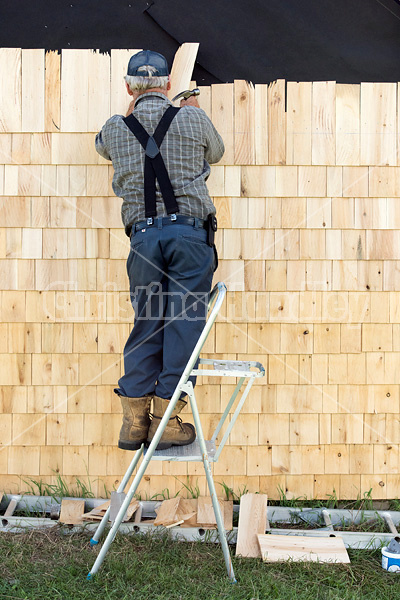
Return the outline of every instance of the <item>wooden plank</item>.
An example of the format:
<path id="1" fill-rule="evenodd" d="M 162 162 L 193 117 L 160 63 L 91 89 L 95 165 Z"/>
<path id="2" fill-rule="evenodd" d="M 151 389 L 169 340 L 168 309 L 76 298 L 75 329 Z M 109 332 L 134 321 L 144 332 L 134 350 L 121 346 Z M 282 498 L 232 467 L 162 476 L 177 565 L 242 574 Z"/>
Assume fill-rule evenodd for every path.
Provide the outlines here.
<path id="1" fill-rule="evenodd" d="M 360 164 L 360 85 L 336 84 L 336 164 L 354 166 Z"/>
<path id="2" fill-rule="evenodd" d="M 264 494 L 246 494 L 241 496 L 239 518 L 236 554 L 246 557 L 261 557 L 260 550 L 257 538 L 257 534 L 264 534 L 267 527 L 267 503 L 268 497 Z"/>
<path id="3" fill-rule="evenodd" d="M 396 144 L 396 83 L 371 83 L 361 83 L 361 165 L 397 165 Z"/>
<path id="4" fill-rule="evenodd" d="M 180 520 L 165 526 L 166 528 L 167 529 L 178 526 L 184 523 L 184 519 Z"/>
<path id="5" fill-rule="evenodd" d="M 189 85 L 192 78 L 192 75 L 199 47 L 199 43 L 183 43 L 176 53 L 174 59 L 170 74 L 171 88 L 168 92 L 168 98 L 171 99 L 180 92 L 189 89 Z"/>
<path id="6" fill-rule="evenodd" d="M 79 166 L 90 165 L 98 165 L 101 161 L 97 160 L 99 156 L 94 149 L 93 134 L 79 134 L 66 133 L 62 134 L 51 134 L 51 163 L 54 165 L 75 165 Z M 103 159 L 103 165 L 105 165 L 105 159 Z"/>
<path id="7" fill-rule="evenodd" d="M 31 161 L 31 134 L 27 133 L 15 133 L 10 137 L 12 138 L 11 149 L 11 161 L 7 161 L 11 163 L 11 164 L 16 165 L 29 164 Z"/>
<path id="8" fill-rule="evenodd" d="M 43 132 L 45 128 L 45 58 L 43 49 L 22 49 L 22 130 L 29 132 Z"/>
<path id="9" fill-rule="evenodd" d="M 88 69 L 89 73 L 88 88 L 88 114 L 87 131 L 98 132 L 106 121 L 110 116 L 110 84 L 111 72 L 110 55 L 102 53 L 90 51 L 88 58 Z M 101 86 L 101 93 L 99 93 L 99 86 Z M 119 85 L 123 86 L 123 80 Z"/>
<path id="10" fill-rule="evenodd" d="M 336 144 L 335 143 L 335 81 L 318 81 L 313 83 L 312 98 L 312 165 L 335 165 Z"/>
<path id="11" fill-rule="evenodd" d="M 214 510 L 211 498 L 207 496 L 203 497 L 200 496 L 198 499 L 197 516 L 197 523 L 204 525 L 216 525 L 216 521 L 215 517 Z M 224 508 L 222 499 L 218 499 L 222 515 L 224 515 Z"/>
<path id="12" fill-rule="evenodd" d="M 0 48 L 0 62 L 2 66 L 0 72 L 0 132 L 16 132 L 21 131 L 22 116 L 21 103 L 21 48 Z"/>
<path id="13" fill-rule="evenodd" d="M 223 505 L 224 509 L 223 515 L 224 523 L 224 527 L 226 531 L 231 531 L 233 528 L 233 502 L 234 501 L 230 500 L 228 501 L 224 501 Z"/>
<path id="14" fill-rule="evenodd" d="M 265 534 L 258 534 L 258 540 L 263 562 L 281 562 L 289 560 L 296 562 L 320 562 L 351 563 L 342 538 L 338 537 L 317 537 Z"/>
<path id="15" fill-rule="evenodd" d="M 76 49 L 65 49 L 62 51 L 61 72 L 61 130 L 69 132 L 87 132 L 88 127 L 88 88 L 89 74 L 89 58 L 90 50 Z"/>
<path id="16" fill-rule="evenodd" d="M 341 197 L 343 193 L 343 177 L 342 168 L 337 166 L 327 166 L 327 194 L 328 198 L 335 197 Z"/>
<path id="17" fill-rule="evenodd" d="M 269 85 L 268 92 L 268 131 L 269 165 L 282 165 L 286 164 L 286 123 L 285 100 L 285 80 L 280 79 L 273 82 Z"/>
<path id="18" fill-rule="evenodd" d="M 211 86 L 198 86 L 199 90 L 200 90 L 200 94 L 198 97 L 198 101 L 200 106 L 205 112 L 210 119 L 211 119 Z"/>
<path id="19" fill-rule="evenodd" d="M 234 158 L 235 164 L 255 164 L 254 132 L 254 115 L 255 105 L 253 84 L 243 80 L 235 80 L 234 85 L 234 112 L 235 116 L 234 129 Z M 227 193 L 228 196 L 232 194 Z"/>
<path id="20" fill-rule="evenodd" d="M 94 508 L 90 511 L 86 513 L 83 514 L 82 519 L 83 521 L 88 520 L 92 520 L 97 521 L 102 519 L 105 513 L 109 507 L 110 505 L 110 501 L 108 501 Z"/>
<path id="21" fill-rule="evenodd" d="M 60 131 L 61 122 L 61 55 L 55 51 L 46 52 L 45 59 L 45 131 L 50 132 Z"/>
<path id="22" fill-rule="evenodd" d="M 254 112 L 255 132 L 254 130 L 255 144 L 255 163 L 258 165 L 264 165 L 268 164 L 268 84 L 255 84 L 254 97 L 255 101 Z"/>
<path id="23" fill-rule="evenodd" d="M 114 522 L 122 505 L 126 498 L 126 494 L 122 492 L 111 492 L 110 509 L 109 520 Z M 129 521 L 138 508 L 140 503 L 134 498 L 129 505 L 123 519 L 123 523 Z"/>
<path id="24" fill-rule="evenodd" d="M 140 49 L 111 49 L 111 82 L 110 101 L 111 115 L 118 114 L 126 114 L 131 99 L 127 92 L 124 81 L 124 77 L 126 74 L 129 60 L 132 56 L 140 51 Z"/>
<path id="25" fill-rule="evenodd" d="M 2 173 L 4 176 L 4 164 L 12 164 L 12 147 L 14 135 L 10 134 L 6 134 L 2 133 L 4 134 L 0 134 L 0 161 L 2 164 L 3 169 Z M 4 177 L 2 176 L 0 179 L 0 187 L 1 195 L 3 195 L 2 186 L 3 181 Z"/>
<path id="26" fill-rule="evenodd" d="M 180 501 L 177 512 L 177 519 L 185 521 L 182 524 L 183 527 L 197 527 L 197 508 L 198 500 L 197 498 L 185 499 L 181 498 Z"/>
<path id="27" fill-rule="evenodd" d="M 82 523 L 82 519 L 84 514 L 85 502 L 84 500 L 62 499 L 59 521 L 66 524 L 78 524 Z"/>
<path id="28" fill-rule="evenodd" d="M 286 144 L 286 164 L 291 165 L 311 165 L 311 114 L 312 82 L 287 82 L 287 121 Z"/>
<path id="29" fill-rule="evenodd" d="M 166 526 L 177 521 L 177 513 L 180 500 L 179 496 L 171 499 L 163 501 L 159 509 L 158 508 L 157 516 L 154 522 L 154 526 L 162 525 Z"/>
<path id="30" fill-rule="evenodd" d="M 255 198 L 260 197 L 275 196 L 276 188 L 276 171 L 274 166 L 256 166 L 252 167 L 248 166 L 243 166 L 241 169 L 241 196 L 246 197 Z"/>
<path id="31" fill-rule="evenodd" d="M 143 508 L 141 504 L 139 502 L 139 505 L 135 511 L 134 514 L 134 520 L 133 518 L 134 523 L 140 523 L 142 519 Z"/>
<path id="32" fill-rule="evenodd" d="M 234 163 L 234 146 L 233 97 L 233 84 L 216 84 L 211 86 L 212 103 L 211 104 L 211 120 L 224 141 L 225 149 L 224 155 L 218 164 L 231 165 Z"/>
<path id="33" fill-rule="evenodd" d="M 51 135 L 48 133 L 38 133 L 31 136 L 31 158 L 30 162 L 33 164 L 45 165 L 49 165 L 51 162 Z"/>
<path id="34" fill-rule="evenodd" d="M 9 503 L 5 512 L 4 515 L 5 518 L 13 515 L 18 503 L 18 499 L 12 499 Z"/>

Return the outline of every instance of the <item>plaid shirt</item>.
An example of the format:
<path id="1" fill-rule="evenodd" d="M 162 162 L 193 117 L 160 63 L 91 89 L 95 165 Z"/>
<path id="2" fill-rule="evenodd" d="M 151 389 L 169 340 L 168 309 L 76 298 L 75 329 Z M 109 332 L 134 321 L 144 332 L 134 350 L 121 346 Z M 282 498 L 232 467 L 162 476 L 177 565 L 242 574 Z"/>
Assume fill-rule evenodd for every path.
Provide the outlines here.
<path id="1" fill-rule="evenodd" d="M 161 152 L 176 196 L 180 214 L 206 219 L 208 214 L 215 213 L 215 208 L 207 190 L 206 181 L 210 173 L 209 163 L 217 163 L 224 153 L 224 143 L 212 123 L 203 110 L 192 106 L 186 106 L 181 108 L 173 120 L 161 145 Z M 105 158 L 112 161 L 114 169 L 113 190 L 116 195 L 123 198 L 121 213 L 123 222 L 126 227 L 145 218 L 144 195 L 144 151 L 139 142 L 125 124 L 121 115 L 114 115 L 105 124 L 96 137 L 96 151 Z M 172 104 L 165 95 L 157 92 L 149 92 L 140 96 L 136 102 L 133 114 L 151 136 L 156 127 L 165 111 Z M 157 216 L 166 216 L 166 211 L 157 181 Z"/>

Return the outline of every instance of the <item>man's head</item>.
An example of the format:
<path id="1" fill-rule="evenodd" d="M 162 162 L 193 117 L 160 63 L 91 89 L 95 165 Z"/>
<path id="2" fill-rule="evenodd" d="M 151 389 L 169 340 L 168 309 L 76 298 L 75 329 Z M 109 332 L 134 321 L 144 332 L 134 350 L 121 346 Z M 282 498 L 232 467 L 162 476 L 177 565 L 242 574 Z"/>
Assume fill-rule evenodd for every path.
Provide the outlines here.
<path id="1" fill-rule="evenodd" d="M 129 62 L 127 73 L 125 80 L 127 85 L 128 93 L 142 93 L 151 89 L 159 89 L 167 91 L 170 87 L 168 65 L 165 57 L 158 53 L 148 50 L 144 50 L 132 56 Z"/>

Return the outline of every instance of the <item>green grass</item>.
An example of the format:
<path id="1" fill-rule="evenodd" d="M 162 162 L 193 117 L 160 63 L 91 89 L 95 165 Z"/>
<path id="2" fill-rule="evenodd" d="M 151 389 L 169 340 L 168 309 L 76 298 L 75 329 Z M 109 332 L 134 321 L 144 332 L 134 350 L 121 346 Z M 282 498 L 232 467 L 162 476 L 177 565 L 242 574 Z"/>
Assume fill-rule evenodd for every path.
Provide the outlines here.
<path id="1" fill-rule="evenodd" d="M 382 571 L 380 551 L 350 551 L 351 565 L 303 563 L 265 564 L 260 560 L 232 558 L 238 583 L 232 586 L 227 577 L 221 549 L 218 544 L 210 544 L 172 541 L 166 534 L 136 535 L 117 535 L 99 572 L 92 581 L 86 581 L 86 576 L 93 564 L 100 547 L 89 547 L 90 533 L 85 531 L 71 535 L 62 534 L 58 526 L 49 531 L 34 531 L 24 534 L 1 534 L 0 549 L 2 560 L 0 566 L 0 598 L 25 600 L 167 600 L 214 600 L 218 599 L 247 600 L 352 600 L 360 599 L 392 600 L 400 597 L 399 576 Z"/>
<path id="2" fill-rule="evenodd" d="M 279 499 L 268 499 L 268 506 L 283 506 L 293 508 L 330 508 L 351 509 L 360 511 L 367 510 L 382 510 L 381 501 L 374 501 L 372 497 L 372 488 L 362 494 L 358 492 L 357 498 L 353 500 L 338 500 L 335 489 L 324 499 L 309 499 L 305 496 L 294 497 L 288 496 L 282 488 L 278 486 Z M 74 486 L 68 485 L 59 473 L 55 472 L 55 482 L 52 484 L 31 478 L 21 480 L 24 484 L 25 494 L 44 496 L 51 496 L 56 502 L 65 497 L 94 498 L 95 496 L 92 490 L 92 483 L 88 475 L 86 479 L 76 478 Z M 136 493 L 135 497 L 139 500 L 151 500 L 162 501 L 178 495 L 190 498 L 196 498 L 200 496 L 200 489 L 198 483 L 191 484 L 188 476 L 184 482 L 180 478 L 174 477 L 182 487 L 173 494 L 166 488 L 150 496 Z M 223 482 L 218 482 L 217 493 L 227 500 L 233 500 L 234 504 L 239 504 L 241 496 L 250 492 L 246 485 L 239 486 L 236 491 Z M 400 499 L 389 499 L 384 510 L 400 511 Z M 103 484 L 98 497 L 109 498 L 111 491 L 116 491 L 115 487 L 110 491 L 101 479 L 97 479 Z"/>
<path id="3" fill-rule="evenodd" d="M 28 494 L 43 496 L 49 496 L 56 500 L 65 497 L 94 498 L 95 496 L 92 490 L 89 476 L 87 482 L 76 477 L 74 488 L 68 487 L 68 486 L 60 474 L 56 473 L 55 483 L 53 484 L 46 483 L 41 480 L 36 480 L 32 478 L 22 480 L 28 490 Z M 105 497 L 108 498 L 109 494 L 108 490 L 104 487 Z"/>

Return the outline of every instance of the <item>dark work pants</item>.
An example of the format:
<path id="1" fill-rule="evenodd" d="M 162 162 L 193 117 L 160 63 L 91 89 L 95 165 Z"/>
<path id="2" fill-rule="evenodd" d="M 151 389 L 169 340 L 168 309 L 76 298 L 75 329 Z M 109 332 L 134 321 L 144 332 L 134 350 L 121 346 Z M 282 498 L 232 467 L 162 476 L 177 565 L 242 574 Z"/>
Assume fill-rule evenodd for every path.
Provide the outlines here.
<path id="1" fill-rule="evenodd" d="M 135 314 L 134 326 L 124 348 L 125 375 L 118 381 L 119 389 L 115 390 L 120 396 L 139 397 L 154 393 L 160 397 L 170 399 L 173 393 L 205 324 L 207 307 L 214 269 L 214 251 L 206 242 L 206 229 L 200 228 L 197 219 L 194 226 L 178 224 L 166 224 L 166 219 L 157 218 L 153 226 L 134 232 L 131 238 L 131 249 L 127 262 L 131 299 Z"/>

